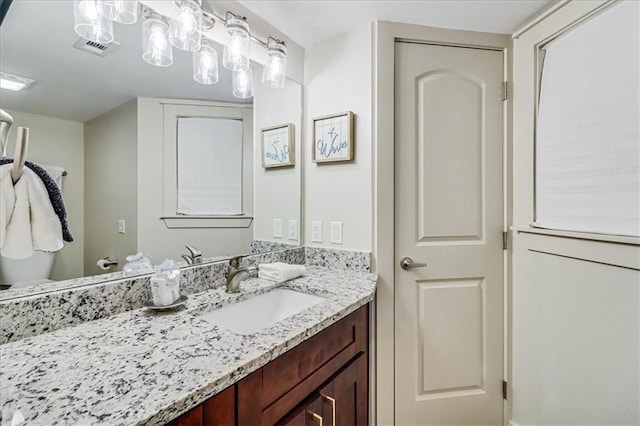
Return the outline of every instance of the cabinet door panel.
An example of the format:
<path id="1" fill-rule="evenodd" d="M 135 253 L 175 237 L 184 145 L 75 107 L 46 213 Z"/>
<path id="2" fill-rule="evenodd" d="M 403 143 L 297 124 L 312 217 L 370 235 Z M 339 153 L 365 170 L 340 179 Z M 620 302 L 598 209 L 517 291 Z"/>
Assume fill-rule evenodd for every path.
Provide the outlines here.
<path id="1" fill-rule="evenodd" d="M 325 420 L 324 426 L 330 424 L 333 426 L 363 426 L 367 425 L 368 417 L 368 376 L 367 359 L 366 355 L 362 355 L 338 373 L 329 384 L 322 388 L 320 393 L 323 397 L 323 416 Z"/>
<path id="2" fill-rule="evenodd" d="M 236 387 L 232 386 L 214 397 L 208 400 L 202 405 L 203 409 L 203 425 L 208 426 L 233 426 L 235 423 L 235 401 Z"/>
<path id="3" fill-rule="evenodd" d="M 203 412 L 202 405 L 201 405 L 183 414 L 169 423 L 168 422 L 168 426 L 202 426 L 203 422 Z"/>

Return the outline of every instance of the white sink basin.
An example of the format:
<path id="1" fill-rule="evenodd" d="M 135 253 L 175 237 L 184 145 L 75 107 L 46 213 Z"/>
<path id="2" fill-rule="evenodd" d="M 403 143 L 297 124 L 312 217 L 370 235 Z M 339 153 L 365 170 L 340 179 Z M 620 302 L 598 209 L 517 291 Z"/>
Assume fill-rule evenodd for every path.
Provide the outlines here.
<path id="1" fill-rule="evenodd" d="M 325 300 L 324 298 L 287 289 L 276 289 L 269 292 L 201 315 L 200 317 L 208 322 L 225 328 L 237 334 L 248 335 L 257 332 L 321 302 Z"/>

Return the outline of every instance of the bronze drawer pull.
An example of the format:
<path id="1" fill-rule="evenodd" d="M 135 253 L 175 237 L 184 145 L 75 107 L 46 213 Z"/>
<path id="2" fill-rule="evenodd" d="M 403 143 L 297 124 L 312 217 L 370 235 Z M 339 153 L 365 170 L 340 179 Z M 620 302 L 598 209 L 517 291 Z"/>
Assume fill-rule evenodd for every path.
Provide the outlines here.
<path id="1" fill-rule="evenodd" d="M 321 394 L 322 398 L 326 399 L 331 404 L 332 408 L 332 426 L 336 426 L 336 400 L 333 398 L 327 395 Z"/>
<path id="2" fill-rule="evenodd" d="M 319 426 L 323 426 L 323 420 L 322 416 L 321 416 L 316 413 L 309 411 L 308 412 L 310 415 L 311 413 L 312 418 L 318 425 Z"/>

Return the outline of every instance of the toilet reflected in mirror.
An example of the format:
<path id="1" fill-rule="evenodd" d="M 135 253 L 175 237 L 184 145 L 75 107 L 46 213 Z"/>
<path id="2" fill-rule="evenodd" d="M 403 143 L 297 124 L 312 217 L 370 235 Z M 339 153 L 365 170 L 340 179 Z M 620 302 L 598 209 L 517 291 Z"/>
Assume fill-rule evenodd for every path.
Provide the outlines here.
<path id="1" fill-rule="evenodd" d="M 18 288 L 38 284 L 42 284 L 50 281 L 56 253 L 49 253 L 36 250 L 31 256 L 25 259 L 12 259 L 0 255 L 0 283 L 12 283 L 12 288 Z"/>

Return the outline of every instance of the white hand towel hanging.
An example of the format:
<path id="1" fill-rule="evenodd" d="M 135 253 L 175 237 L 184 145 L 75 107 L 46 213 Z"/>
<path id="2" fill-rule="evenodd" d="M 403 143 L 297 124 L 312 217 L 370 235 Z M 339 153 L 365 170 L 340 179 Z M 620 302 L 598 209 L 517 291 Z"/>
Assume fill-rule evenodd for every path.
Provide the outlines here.
<path id="1" fill-rule="evenodd" d="M 258 274 L 259 278 L 265 279 L 278 282 L 283 282 L 302 276 L 306 274 L 306 268 L 302 265 L 293 265 L 280 262 L 259 265 Z"/>
<path id="2" fill-rule="evenodd" d="M 24 168 L 21 178 L 12 186 L 11 173 L 12 165 L 8 164 L 0 167 L 0 184 L 2 205 L 0 220 L 0 252 L 4 257 L 19 259 L 30 257 L 34 250 L 52 252 L 60 250 L 63 246 L 61 223 L 52 206 L 46 188 L 40 178 L 28 168 Z"/>

